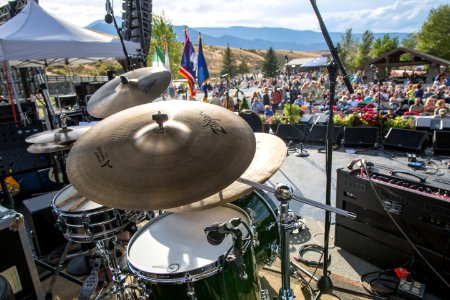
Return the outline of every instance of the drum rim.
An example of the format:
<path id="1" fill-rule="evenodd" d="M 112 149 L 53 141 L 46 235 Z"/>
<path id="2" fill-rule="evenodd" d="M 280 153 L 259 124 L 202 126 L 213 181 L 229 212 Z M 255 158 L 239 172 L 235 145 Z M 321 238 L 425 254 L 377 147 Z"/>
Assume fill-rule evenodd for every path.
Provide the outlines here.
<path id="1" fill-rule="evenodd" d="M 64 187 L 56 193 L 52 200 L 51 206 L 54 211 L 63 213 L 67 215 L 79 215 L 89 213 L 97 212 L 101 211 L 102 212 L 112 210 L 116 209 L 115 208 L 111 208 L 104 206 L 90 199 L 87 199 L 87 201 L 91 201 L 100 205 L 101 205 L 100 207 L 92 209 L 83 210 L 70 212 L 71 211 L 63 210 L 61 209 L 56 206 L 56 199 L 66 190 L 73 186 L 72 184 L 68 184 L 68 185 Z"/>
<path id="2" fill-rule="evenodd" d="M 145 231 L 150 226 L 158 220 L 173 214 L 172 212 L 164 212 L 163 214 L 152 219 L 135 233 L 128 243 L 127 248 L 127 263 L 130 269 L 138 278 L 142 278 L 152 283 L 179 283 L 194 282 L 214 275 L 220 271 L 223 267 L 223 263 L 219 260 L 225 261 L 225 259 L 220 259 L 227 253 L 225 253 L 220 256 L 213 262 L 197 268 L 188 271 L 163 274 L 154 273 L 142 270 L 132 264 L 129 258 L 130 249 L 136 240 L 140 235 L 138 235 L 138 231 Z M 241 212 L 247 219 L 249 228 L 252 229 L 252 222 L 246 211 L 235 205 L 228 203 L 220 206 L 227 207 Z M 248 249 L 251 245 L 252 241 L 251 240 L 244 242 L 244 256 L 248 251 Z M 245 237 L 245 238 L 249 238 L 249 234 Z"/>

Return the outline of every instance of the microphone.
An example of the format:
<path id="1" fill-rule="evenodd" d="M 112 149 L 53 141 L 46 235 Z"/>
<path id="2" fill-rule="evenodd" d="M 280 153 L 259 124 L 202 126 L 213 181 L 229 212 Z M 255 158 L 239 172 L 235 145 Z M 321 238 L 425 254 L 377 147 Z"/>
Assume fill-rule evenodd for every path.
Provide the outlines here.
<path id="1" fill-rule="evenodd" d="M 207 240 L 210 244 L 215 246 L 221 244 L 225 238 L 228 233 L 241 224 L 242 220 L 239 218 L 234 218 L 230 220 L 222 223 L 216 222 L 211 225 L 210 225 L 205 228 L 205 232 L 207 236 Z"/>
<path id="2" fill-rule="evenodd" d="M 224 74 L 219 77 L 221 78 L 227 78 L 230 76 L 228 74 Z"/>
<path id="3" fill-rule="evenodd" d="M 104 19 L 107 24 L 111 24 L 113 21 L 112 8 L 110 0 L 106 0 L 105 6 L 106 10 L 106 14 Z"/>
<path id="4" fill-rule="evenodd" d="M 104 19 L 107 24 L 111 24 L 113 21 L 113 16 L 110 14 L 108 13 L 106 14 Z"/>

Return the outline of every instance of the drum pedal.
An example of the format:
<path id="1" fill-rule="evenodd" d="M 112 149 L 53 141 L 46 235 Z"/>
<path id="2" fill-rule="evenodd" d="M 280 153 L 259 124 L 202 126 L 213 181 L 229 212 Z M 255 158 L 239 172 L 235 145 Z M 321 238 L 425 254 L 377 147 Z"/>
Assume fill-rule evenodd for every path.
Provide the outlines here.
<path id="1" fill-rule="evenodd" d="M 99 263 L 97 263 L 91 273 L 85 280 L 80 290 L 79 296 L 78 300 L 90 300 L 97 287 L 99 281 L 98 279 Z"/>

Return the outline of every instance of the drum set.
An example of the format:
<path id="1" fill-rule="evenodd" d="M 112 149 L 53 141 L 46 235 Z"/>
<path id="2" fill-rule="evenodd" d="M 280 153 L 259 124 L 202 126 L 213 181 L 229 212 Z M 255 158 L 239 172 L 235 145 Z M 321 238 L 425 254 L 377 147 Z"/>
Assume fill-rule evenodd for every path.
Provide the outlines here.
<path id="1" fill-rule="evenodd" d="M 92 271 L 82 286 L 79 299 L 114 297 L 118 299 L 241 299 L 249 300 L 269 299 L 268 292 L 261 289 L 258 274 L 262 266 L 272 264 L 278 256 L 282 262 L 282 287 L 279 294 L 279 299 L 294 299 L 290 285 L 289 254 L 289 235 L 292 230 L 301 228 L 302 224 L 289 208 L 289 202 L 294 196 L 290 186 L 280 184 L 274 189 L 262 184 L 273 175 L 283 163 L 287 152 L 285 143 L 274 135 L 254 132 L 242 118 L 222 107 L 200 102 L 175 100 L 155 102 L 150 97 L 137 97 L 141 93 L 148 95 L 153 88 L 165 90 L 170 80 L 166 73 L 146 68 L 125 73 L 120 80 L 111 81 L 100 89 L 92 104 L 88 103 L 87 110 L 105 119 L 88 128 L 70 127 L 39 133 L 27 139 L 31 144 L 29 151 L 35 153 L 66 151 L 65 168 L 70 183 L 57 193 L 51 203 L 57 223 L 68 243 L 48 290 L 50 294 L 57 274 L 63 266 L 72 243 L 93 245 L 88 252 L 93 259 Z M 121 267 L 116 256 L 122 243 L 126 244 L 127 267 Z M 110 276 L 108 283 L 99 288 L 99 271 L 102 266 Z M 345 216 L 349 213 L 318 203 L 309 203 Z M 266 192 L 273 192 L 280 205 L 275 205 Z M 131 233 L 131 238 L 124 241 L 119 237 L 125 232 Z"/>

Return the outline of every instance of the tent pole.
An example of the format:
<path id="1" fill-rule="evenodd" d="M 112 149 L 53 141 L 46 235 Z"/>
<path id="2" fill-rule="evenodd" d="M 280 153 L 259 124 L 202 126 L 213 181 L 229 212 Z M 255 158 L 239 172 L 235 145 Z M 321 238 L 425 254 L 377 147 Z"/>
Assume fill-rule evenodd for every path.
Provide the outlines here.
<path id="1" fill-rule="evenodd" d="M 9 80 L 9 83 L 12 89 L 14 99 L 11 99 L 12 103 L 13 103 L 16 105 L 18 113 L 19 113 L 20 119 L 22 122 L 24 119 L 24 118 L 17 89 L 17 86 L 16 86 L 14 73 L 10 66 L 8 62 L 5 62 L 6 71 L 5 69 L 6 75 L 9 73 L 11 76 L 11 80 Z"/>

